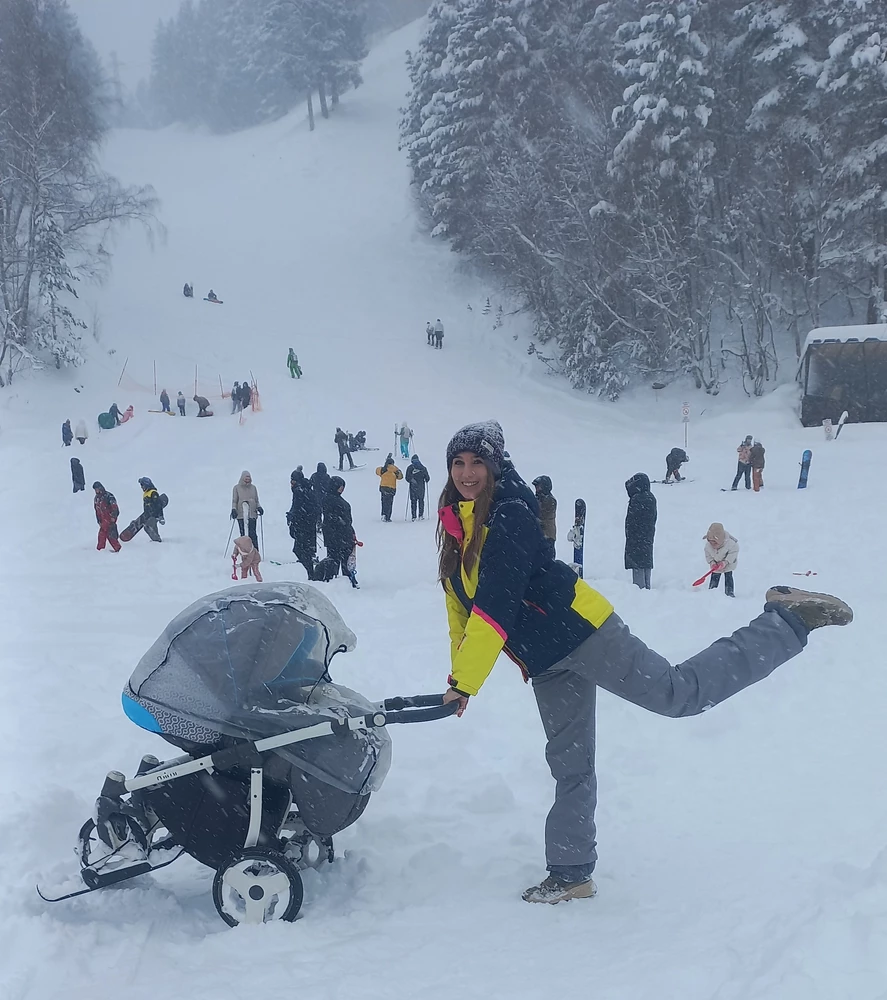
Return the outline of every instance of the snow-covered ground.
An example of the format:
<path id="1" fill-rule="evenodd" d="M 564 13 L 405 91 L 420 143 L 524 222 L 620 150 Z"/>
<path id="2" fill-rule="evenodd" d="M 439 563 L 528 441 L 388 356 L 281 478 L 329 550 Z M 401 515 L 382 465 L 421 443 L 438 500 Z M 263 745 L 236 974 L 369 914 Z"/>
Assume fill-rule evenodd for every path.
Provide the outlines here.
<path id="1" fill-rule="evenodd" d="M 871 1000 L 887 995 L 887 796 L 884 791 L 886 680 L 882 636 L 874 626 L 884 600 L 883 426 L 850 426 L 836 444 L 797 424 L 790 389 L 757 402 L 693 397 L 688 485 L 661 488 L 653 592 L 632 589 L 622 568 L 624 480 L 640 469 L 662 478 L 665 452 L 682 441 L 679 394 L 609 405 L 572 392 L 524 354 L 525 321 L 509 316 L 500 332 L 480 310 L 491 291 L 459 271 L 457 258 L 421 233 L 395 131 L 406 83 L 402 52 L 418 38 L 414 25 L 391 37 L 366 61 L 366 84 L 311 135 L 300 116 L 227 138 L 178 131 L 118 133 L 107 148 L 106 164 L 126 181 L 155 184 L 168 236 L 152 248 L 135 229 L 117 242 L 112 278 L 92 296 L 102 327 L 88 367 L 20 381 L 0 394 L 0 508 L 4 513 L 0 857 L 0 997 L 6 1000 L 286 997 L 475 998 L 601 997 L 610 1000 Z M 335 677 L 374 698 L 443 689 L 449 653 L 431 522 L 403 523 L 403 492 L 392 524 L 379 523 L 375 465 L 392 445 L 393 423 L 407 418 L 436 493 L 444 482 L 444 445 L 458 425 L 490 415 L 502 420 L 513 461 L 526 479 L 549 473 L 561 504 L 559 552 L 564 558 L 573 497 L 588 499 L 587 574 L 640 636 L 672 659 L 683 658 L 757 614 L 766 587 L 813 569 L 809 583 L 845 597 L 857 612 L 853 626 L 814 633 L 806 652 L 761 684 L 698 719 L 665 721 L 603 694 L 599 702 L 599 897 L 556 907 L 528 906 L 518 893 L 543 874 L 542 825 L 553 791 L 532 695 L 505 659 L 463 719 L 396 730 L 393 770 L 361 820 L 338 839 L 344 859 L 306 880 L 306 905 L 297 924 L 228 930 L 210 900 L 211 872 L 186 858 L 150 878 L 52 907 L 36 898 L 34 881 L 57 882 L 74 870 L 73 840 L 110 767 L 132 772 L 142 754 L 167 748 L 123 717 L 118 694 L 139 657 L 179 609 L 230 580 L 230 562 L 223 559 L 231 488 L 244 468 L 252 472 L 266 513 L 266 557 L 291 560 L 285 522 L 291 469 L 334 459 L 333 430 L 366 428 L 374 451 L 346 487 L 360 538 L 360 592 L 340 579 L 325 588 L 360 639 L 357 651 L 336 660 Z M 123 525 L 141 509 L 137 477 L 147 475 L 171 498 L 161 547 L 140 536 L 116 555 L 96 552 L 91 490 L 71 495 L 68 461 L 73 454 L 118 497 Z M 702 535 L 716 519 L 741 540 L 736 601 L 689 586 L 705 569 Z M 213 420 L 151 414 L 154 362 L 159 386 L 191 396 L 196 363 L 202 391 L 220 403 Z M 768 448 L 763 493 L 729 493 L 737 443 L 750 432 Z M 240 424 L 218 399 L 219 388 L 253 372 L 264 408 Z M 136 406 L 133 422 L 99 436 L 94 417 L 113 401 Z M 62 448 L 59 424 L 84 416 L 92 429 L 86 447 Z M 426 348 L 423 324 L 440 316 L 447 326 L 444 351 Z M 814 450 L 809 490 L 796 491 L 798 460 L 806 446 Z M 301 579 L 301 569 L 264 562 L 265 579 Z M 291 382 L 283 364 L 292 344 L 306 376 Z M 216 307 L 199 300 L 211 285 L 226 303 Z M 195 282 L 196 301 L 181 296 L 184 280 Z"/>

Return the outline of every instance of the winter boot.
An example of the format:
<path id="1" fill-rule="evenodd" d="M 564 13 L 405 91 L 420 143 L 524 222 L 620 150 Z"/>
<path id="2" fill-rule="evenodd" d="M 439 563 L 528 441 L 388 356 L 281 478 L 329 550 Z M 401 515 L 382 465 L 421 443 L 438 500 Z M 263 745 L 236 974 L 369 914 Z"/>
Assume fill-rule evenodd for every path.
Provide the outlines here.
<path id="1" fill-rule="evenodd" d="M 853 621 L 853 613 L 849 605 L 832 595 L 810 592 L 786 586 L 775 586 L 766 592 L 766 602 L 780 605 L 792 612 L 811 630 L 824 626 L 835 625 L 843 626 Z"/>
<path id="2" fill-rule="evenodd" d="M 566 882 L 550 874 L 540 884 L 532 886 L 523 892 L 522 897 L 524 901 L 535 903 L 543 903 L 554 904 L 576 898 L 590 898 L 597 894 L 597 887 L 592 878 L 577 882 Z"/>

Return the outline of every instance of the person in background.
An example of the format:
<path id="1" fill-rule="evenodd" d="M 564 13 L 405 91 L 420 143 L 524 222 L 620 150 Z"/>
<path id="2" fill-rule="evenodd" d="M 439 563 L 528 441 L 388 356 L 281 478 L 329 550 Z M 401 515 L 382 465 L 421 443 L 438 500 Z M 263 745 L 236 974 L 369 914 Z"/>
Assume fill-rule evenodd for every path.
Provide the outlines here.
<path id="1" fill-rule="evenodd" d="M 626 482 L 625 486 L 629 499 L 625 521 L 625 550 L 624 561 L 625 569 L 632 571 L 632 583 L 642 589 L 651 589 L 651 577 L 654 564 L 653 559 L 654 540 L 657 517 L 657 501 L 652 493 L 649 477 L 643 473 L 637 473 Z"/>
<path id="2" fill-rule="evenodd" d="M 248 535 L 258 550 L 259 546 L 256 530 L 257 518 L 265 513 L 260 505 L 257 490 L 248 471 L 244 470 L 232 492 L 232 501 L 231 520 L 237 519 L 241 536 Z M 245 504 L 247 508 L 247 514 L 245 523 L 243 508 Z"/>
<path id="3" fill-rule="evenodd" d="M 750 455 L 753 441 L 752 436 L 748 435 L 738 447 L 737 452 L 738 458 L 736 474 L 731 487 L 732 492 L 737 490 L 740 479 L 744 477 L 746 489 L 751 489 L 750 477 L 751 473 Z"/>
<path id="4" fill-rule="evenodd" d="M 405 478 L 409 488 L 409 493 L 412 521 L 417 521 L 417 509 L 419 520 L 423 520 L 425 512 L 425 496 L 430 477 L 427 469 L 421 462 L 418 455 L 413 455 L 405 474 Z"/>
<path id="5" fill-rule="evenodd" d="M 394 462 L 393 455 L 389 453 L 383 465 L 376 469 L 376 475 L 380 478 L 381 514 L 383 522 L 391 522 L 392 513 L 397 481 L 403 479 L 403 474 Z"/>
<path id="6" fill-rule="evenodd" d="M 88 431 L 86 423 L 83 419 L 79 419 L 75 427 L 74 435 L 80 444 L 83 445 L 88 437 Z"/>
<path id="7" fill-rule="evenodd" d="M 605 596 L 592 589 L 564 563 L 553 559 L 542 535 L 536 498 L 518 474 L 504 462 L 504 435 L 498 421 L 463 426 L 452 438 L 446 452 L 448 478 L 439 502 L 439 578 L 444 594 L 449 626 L 450 672 L 442 702 L 455 705 L 461 717 L 479 692 L 503 650 L 519 666 L 532 687 L 547 740 L 545 755 L 557 789 L 545 825 L 545 860 L 548 876 L 522 893 L 525 902 L 552 904 L 597 894 L 592 875 L 597 861 L 596 840 L 595 706 L 597 687 L 658 715 L 675 718 L 701 714 L 762 679 L 803 650 L 811 630 L 852 622 L 852 608 L 836 597 L 777 586 L 767 591 L 763 612 L 727 639 L 721 639 L 676 666 L 634 636 Z M 470 771 L 447 774 L 451 794 L 464 794 L 479 775 Z"/>
<path id="8" fill-rule="evenodd" d="M 358 589 L 355 568 L 347 566 L 357 545 L 352 519 L 351 506 L 342 496 L 346 483 L 340 476 L 333 476 L 330 481 L 330 487 L 323 500 L 323 538 L 327 556 L 337 563 L 343 575 L 348 576 L 353 588 Z"/>
<path id="9" fill-rule="evenodd" d="M 298 561 L 305 569 L 309 580 L 313 579 L 316 560 L 317 534 L 319 511 L 318 501 L 311 484 L 304 474 L 301 464 L 291 474 L 292 505 L 286 516 L 290 535 L 293 540 L 293 553 Z"/>
<path id="10" fill-rule="evenodd" d="M 737 539 L 726 531 L 722 523 L 716 522 L 711 524 L 704 538 L 706 542 L 704 552 L 710 567 L 720 567 L 717 571 L 712 572 L 710 578 L 709 589 L 718 589 L 722 573 L 724 577 L 724 588 L 726 596 L 734 598 L 734 579 L 733 574 L 736 568 L 738 560 L 739 545 Z"/>
<path id="11" fill-rule="evenodd" d="M 427 346 L 434 346 L 434 327 L 430 320 L 426 323 L 426 330 Z"/>
<path id="12" fill-rule="evenodd" d="M 753 490 L 757 492 L 764 487 L 763 476 L 763 470 L 765 466 L 765 450 L 762 444 L 755 440 L 750 450 L 749 459 L 752 471 Z"/>
<path id="13" fill-rule="evenodd" d="M 61 433 L 64 447 L 70 446 L 73 439 L 73 432 L 72 434 L 70 419 L 66 419 L 62 424 Z"/>
<path id="14" fill-rule="evenodd" d="M 351 470 L 355 468 L 349 445 L 349 435 L 337 426 L 334 438 L 334 442 L 337 446 L 339 459 L 338 470 L 343 471 L 344 460 L 347 456 Z"/>
<path id="15" fill-rule="evenodd" d="M 257 582 L 264 582 L 259 567 L 261 560 L 260 553 L 250 537 L 242 536 L 234 540 L 234 546 L 232 555 L 233 563 L 232 579 L 237 579 L 237 571 L 240 570 L 240 579 L 245 580 L 251 572 Z"/>
<path id="16" fill-rule="evenodd" d="M 134 407 L 131 403 L 126 409 L 122 415 L 120 419 L 120 423 L 127 422 L 133 418 L 134 414 Z"/>
<path id="17" fill-rule="evenodd" d="M 236 380 L 231 391 L 232 407 L 232 413 L 238 412 L 242 407 L 240 388 L 240 383 Z"/>
<path id="18" fill-rule="evenodd" d="M 115 401 L 109 409 L 108 412 L 114 420 L 116 425 L 119 425 L 122 421 L 122 415 Z"/>
<path id="19" fill-rule="evenodd" d="M 252 391 L 250 385 L 247 381 L 242 381 L 240 389 L 241 409 L 245 410 L 250 406 L 252 397 Z"/>
<path id="20" fill-rule="evenodd" d="M 169 396 L 166 390 L 162 389 L 159 399 L 161 404 L 162 412 L 171 413 L 170 402 Z"/>
<path id="21" fill-rule="evenodd" d="M 197 415 L 199 417 L 209 417 L 213 416 L 213 412 L 210 408 L 210 401 L 205 397 L 197 394 L 193 396 L 193 401 L 198 402 L 199 411 Z"/>
<path id="22" fill-rule="evenodd" d="M 118 540 L 117 519 L 119 515 L 119 510 L 114 495 L 107 491 L 100 482 L 96 481 L 92 486 L 95 492 L 94 506 L 98 527 L 97 551 L 104 549 L 107 542 L 115 553 L 120 551 L 121 546 Z"/>
<path id="23" fill-rule="evenodd" d="M 683 449 L 677 448 L 673 448 L 666 457 L 666 462 L 667 470 L 664 482 L 667 483 L 671 481 L 673 476 L 675 483 L 684 480 L 679 471 L 682 464 L 689 462 L 689 458 L 687 454 Z"/>
<path id="24" fill-rule="evenodd" d="M 413 431 L 409 426 L 407 422 L 402 422 L 397 431 L 397 437 L 399 444 L 401 457 L 405 460 L 409 459 L 411 449 L 411 445 L 413 437 Z"/>
<path id="25" fill-rule="evenodd" d="M 80 491 L 85 491 L 85 480 L 84 471 L 78 458 L 73 458 L 70 460 L 73 490 L 71 492 L 76 493 Z"/>
<path id="26" fill-rule="evenodd" d="M 434 342 L 435 349 L 442 349 L 442 343 L 444 336 L 444 327 L 439 317 L 435 323 L 434 332 L 435 344 Z"/>
<path id="27" fill-rule="evenodd" d="M 291 377 L 297 379 L 301 378 L 302 372 L 298 361 L 298 357 L 294 354 L 294 349 L 290 346 L 287 358 L 287 366 L 290 373 Z"/>
<path id="28" fill-rule="evenodd" d="M 535 490 L 536 497 L 539 507 L 539 516 L 543 537 L 551 544 L 551 557 L 555 558 L 555 546 L 557 533 L 556 522 L 557 502 L 552 493 L 552 483 L 550 477 L 543 475 L 534 479 L 532 484 Z"/>
<path id="29" fill-rule="evenodd" d="M 186 414 L 186 400 L 181 390 L 179 390 L 177 394 L 177 404 L 180 415 L 185 416 Z"/>
<path id="30" fill-rule="evenodd" d="M 193 286 L 186 282 L 183 288 L 183 293 L 184 297 L 193 298 Z"/>

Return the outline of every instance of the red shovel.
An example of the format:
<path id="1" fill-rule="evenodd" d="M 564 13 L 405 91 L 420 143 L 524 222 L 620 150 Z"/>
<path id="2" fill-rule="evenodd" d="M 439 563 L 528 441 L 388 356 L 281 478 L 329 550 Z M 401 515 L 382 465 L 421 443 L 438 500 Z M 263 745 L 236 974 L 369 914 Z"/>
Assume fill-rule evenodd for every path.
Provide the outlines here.
<path id="1" fill-rule="evenodd" d="M 725 564 L 723 563 L 717 563 L 706 573 L 692 584 L 693 587 L 698 587 L 713 573 L 720 572 L 723 568 Z"/>

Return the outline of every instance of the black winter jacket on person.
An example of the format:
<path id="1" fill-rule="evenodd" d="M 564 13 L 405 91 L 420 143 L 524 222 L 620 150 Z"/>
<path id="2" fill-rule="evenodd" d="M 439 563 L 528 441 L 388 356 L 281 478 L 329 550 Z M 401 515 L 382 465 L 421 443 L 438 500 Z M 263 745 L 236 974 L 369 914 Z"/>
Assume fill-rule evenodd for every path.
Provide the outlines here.
<path id="1" fill-rule="evenodd" d="M 78 458 L 72 458 L 70 462 L 71 468 L 73 491 L 77 492 L 85 489 L 85 478 L 84 471 Z"/>
<path id="2" fill-rule="evenodd" d="M 329 490 L 331 478 L 327 471 L 326 465 L 322 462 L 317 464 L 317 469 L 315 473 L 311 475 L 310 481 L 318 506 L 319 510 L 324 498 Z"/>
<path id="3" fill-rule="evenodd" d="M 354 548 L 354 535 L 351 510 L 350 505 L 339 492 L 329 492 L 323 499 L 323 533 L 324 545 L 328 552 L 339 556 L 346 555 Z"/>
<path id="4" fill-rule="evenodd" d="M 291 537 L 295 539 L 302 537 L 309 539 L 316 539 L 317 520 L 321 509 L 310 483 L 299 469 L 291 476 L 292 504 L 287 514 L 287 521 Z"/>
<path id="5" fill-rule="evenodd" d="M 657 518 L 657 502 L 651 491 L 650 480 L 646 474 L 638 473 L 625 483 L 629 499 L 625 523 L 625 568 L 629 570 L 636 569 L 653 569 L 653 551 L 655 529 Z"/>
<path id="6" fill-rule="evenodd" d="M 666 456 L 666 463 L 667 471 L 673 472 L 679 469 L 681 465 L 689 461 L 687 454 L 683 449 L 677 448 L 673 448 L 670 453 Z M 638 567 L 642 569 L 647 567 Z"/>
<path id="7" fill-rule="evenodd" d="M 409 486 L 410 497 L 424 497 L 426 485 L 429 483 L 430 477 L 426 467 L 420 463 L 412 462 L 407 468 L 405 474 L 405 478 Z"/>

